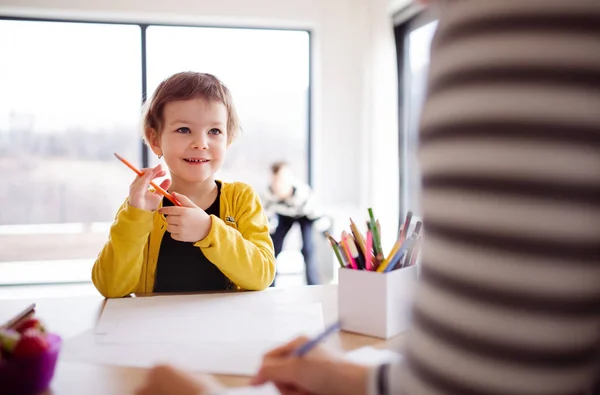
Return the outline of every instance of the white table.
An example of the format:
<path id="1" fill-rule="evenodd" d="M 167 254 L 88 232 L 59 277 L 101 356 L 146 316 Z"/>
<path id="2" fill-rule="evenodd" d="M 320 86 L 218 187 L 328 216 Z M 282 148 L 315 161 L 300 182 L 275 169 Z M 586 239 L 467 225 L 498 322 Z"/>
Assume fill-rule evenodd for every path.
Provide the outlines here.
<path id="1" fill-rule="evenodd" d="M 80 394 L 95 395 L 118 395 L 131 394 L 142 382 L 145 376 L 146 370 L 141 368 L 129 368 L 60 361 L 50 388 L 45 394 L 66 395 Z M 17 312 L 32 302 L 37 304 L 36 313 L 51 331 L 59 334 L 66 339 L 94 327 L 104 305 L 104 298 L 99 297 L 42 299 L 38 300 L 20 299 L 0 301 L 0 320 L 8 318 L 11 313 Z M 284 289 L 283 298 L 289 302 L 322 302 L 325 323 L 337 320 L 337 285 L 325 285 L 323 286 L 303 286 Z M 401 349 L 404 336 L 400 335 L 387 341 L 351 333 L 340 332 L 327 339 L 327 345 L 342 351 L 350 351 L 365 346 L 371 346 L 377 348 Z M 249 377 L 217 375 L 216 377 L 226 386 L 238 386 L 247 384 Z"/>

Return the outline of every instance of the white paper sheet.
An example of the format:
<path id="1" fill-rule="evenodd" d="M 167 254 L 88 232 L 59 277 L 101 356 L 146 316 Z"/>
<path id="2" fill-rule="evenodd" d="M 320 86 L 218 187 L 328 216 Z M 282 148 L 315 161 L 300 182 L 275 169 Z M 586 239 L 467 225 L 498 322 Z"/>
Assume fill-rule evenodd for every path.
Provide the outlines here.
<path id="1" fill-rule="evenodd" d="M 195 344 L 207 342 L 212 343 L 279 343 L 288 341 L 299 335 L 315 335 L 324 329 L 322 309 L 321 303 L 277 303 L 274 299 L 278 293 L 259 293 L 220 294 L 204 295 L 165 296 L 142 298 L 114 299 L 108 300 L 95 331 L 97 342 L 127 344 Z"/>
<path id="2" fill-rule="evenodd" d="M 167 363 L 182 367 L 191 371 L 218 374 L 244 375 L 249 376 L 255 374 L 260 365 L 263 354 L 276 345 L 272 343 L 237 344 L 231 343 L 220 344 L 203 343 L 182 345 L 175 344 L 104 344 L 96 342 L 94 332 L 90 330 L 67 340 L 63 344 L 60 358 L 64 361 L 69 361 L 119 366 L 149 368 L 159 363 Z"/>
<path id="3" fill-rule="evenodd" d="M 100 344 L 96 342 L 94 332 L 90 330 L 65 341 L 61 353 L 61 360 L 110 365 L 149 368 L 158 363 L 168 363 L 185 368 L 191 371 L 218 374 L 226 374 L 251 376 L 257 372 L 264 354 L 278 344 L 201 344 L 183 347 L 176 345 L 163 344 L 143 345 Z M 368 346 L 346 353 L 345 358 L 353 362 L 366 365 L 375 365 L 400 360 L 402 355 L 393 351 L 376 349 Z"/>
<path id="4" fill-rule="evenodd" d="M 185 367 L 191 371 L 222 374 L 251 375 L 258 371 L 263 353 L 299 335 L 314 336 L 324 330 L 322 303 L 284 303 L 281 292 L 269 292 L 173 296 L 115 299 L 108 300 L 96 329 L 67 340 L 60 355 L 63 360 L 123 366 L 150 367 L 158 363 L 168 363 Z"/>

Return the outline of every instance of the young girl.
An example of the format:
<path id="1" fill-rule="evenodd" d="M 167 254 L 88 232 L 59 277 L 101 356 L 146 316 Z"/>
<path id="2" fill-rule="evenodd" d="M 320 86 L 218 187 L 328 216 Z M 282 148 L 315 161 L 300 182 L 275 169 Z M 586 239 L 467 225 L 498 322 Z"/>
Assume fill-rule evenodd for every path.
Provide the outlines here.
<path id="1" fill-rule="evenodd" d="M 129 197 L 118 211 L 109 238 L 93 266 L 92 280 L 99 292 L 106 297 L 122 297 L 131 293 L 164 292 L 187 292 L 232 289 L 261 290 L 269 286 L 275 276 L 275 259 L 266 216 L 263 211 L 258 196 L 249 185 L 241 183 L 226 183 L 215 179 L 215 175 L 224 161 L 227 149 L 239 130 L 237 114 L 229 91 L 215 76 L 194 72 L 184 72 L 173 75 L 160 84 L 146 106 L 143 118 L 144 140 L 159 158 L 163 156 L 172 178 L 163 181 L 160 186 L 171 193 L 183 206 L 176 206 L 149 187 L 151 180 L 167 175 L 161 165 L 143 171 L 144 175 L 135 179 L 130 187 Z"/>

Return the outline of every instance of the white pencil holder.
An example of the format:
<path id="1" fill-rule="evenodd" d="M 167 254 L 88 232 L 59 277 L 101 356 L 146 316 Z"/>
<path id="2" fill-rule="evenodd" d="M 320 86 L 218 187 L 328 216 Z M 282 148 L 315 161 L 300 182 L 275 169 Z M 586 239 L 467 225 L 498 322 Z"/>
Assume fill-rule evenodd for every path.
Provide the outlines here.
<path id="1" fill-rule="evenodd" d="M 338 275 L 338 311 L 342 330 L 387 339 L 407 330 L 411 321 L 411 310 L 414 291 L 418 276 L 417 266 L 411 266 L 386 273 L 340 268 Z"/>

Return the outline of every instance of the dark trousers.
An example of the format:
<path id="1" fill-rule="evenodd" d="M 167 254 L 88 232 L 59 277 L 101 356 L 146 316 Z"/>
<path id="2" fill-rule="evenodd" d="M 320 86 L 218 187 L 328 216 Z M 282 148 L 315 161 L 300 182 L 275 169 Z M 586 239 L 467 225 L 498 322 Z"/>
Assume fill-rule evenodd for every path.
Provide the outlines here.
<path id="1" fill-rule="evenodd" d="M 316 266 L 314 255 L 314 246 L 312 230 L 313 220 L 311 220 L 306 217 L 297 218 L 278 215 L 278 225 L 272 236 L 274 246 L 275 258 L 279 255 L 282 250 L 284 240 L 287 234 L 295 222 L 296 222 L 300 225 L 302 237 L 302 247 L 301 252 L 303 256 L 305 264 L 305 269 L 306 281 L 308 285 L 312 285 L 319 284 L 317 267 Z M 275 281 L 274 281 L 271 286 L 275 286 Z"/>

